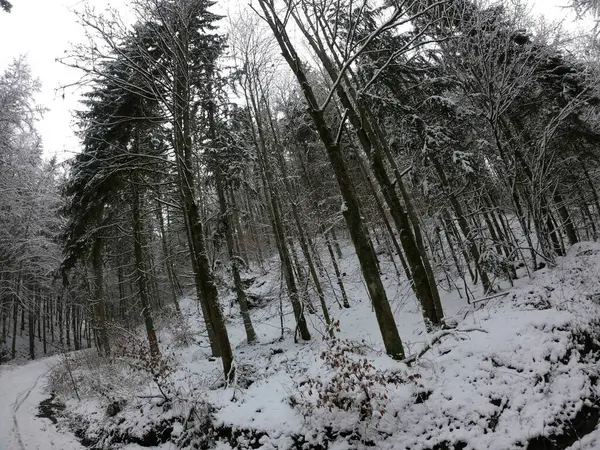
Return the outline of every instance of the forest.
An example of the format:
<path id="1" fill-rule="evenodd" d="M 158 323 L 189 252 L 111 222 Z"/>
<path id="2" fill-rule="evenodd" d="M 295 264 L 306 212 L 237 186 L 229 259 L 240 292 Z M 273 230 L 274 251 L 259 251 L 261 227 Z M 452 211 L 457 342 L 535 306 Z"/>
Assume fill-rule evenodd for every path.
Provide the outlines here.
<path id="1" fill-rule="evenodd" d="M 600 46 L 596 26 L 584 31 L 539 18 L 526 2 L 498 0 L 254 0 L 231 8 L 210 0 L 132 0 L 123 10 L 82 7 L 74 13 L 86 39 L 66 50 L 58 63 L 77 73 L 81 101 L 73 116 L 80 148 L 66 161 L 46 157 L 36 123 L 46 110 L 34 100 L 42 82 L 21 56 L 0 74 L 0 375 L 50 355 L 54 364 L 46 375 L 46 413 L 62 433 L 72 433 L 81 448 L 358 449 L 600 449 L 600 243 Z M 575 0 L 565 8 L 582 22 L 595 22 L 600 4 L 592 0 Z M 1 14 L 10 15 L 11 3 L 0 0 Z M 7 449 L 25 450 L 19 435 L 20 446 L 9 440 Z"/>

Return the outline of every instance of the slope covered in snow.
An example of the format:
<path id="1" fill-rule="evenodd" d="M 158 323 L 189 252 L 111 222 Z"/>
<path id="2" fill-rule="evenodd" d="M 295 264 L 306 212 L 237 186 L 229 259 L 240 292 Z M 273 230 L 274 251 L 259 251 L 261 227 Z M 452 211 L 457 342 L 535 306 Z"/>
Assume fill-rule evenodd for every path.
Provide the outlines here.
<path id="1" fill-rule="evenodd" d="M 522 277 L 507 294 L 470 306 L 454 292 L 443 297 L 446 314 L 456 321 L 456 327 L 426 334 L 417 304 L 404 283 L 398 286 L 395 276 L 387 276 L 387 286 L 401 335 L 410 358 L 404 362 L 393 361 L 384 354 L 377 327 L 351 251 L 346 249 L 342 267 L 352 308 L 338 308 L 331 287 L 327 293 L 332 314 L 339 323 L 335 341 L 325 338 L 324 327 L 317 315 L 309 315 L 313 340 L 294 344 L 291 311 L 281 290 L 276 264 L 264 273 L 246 276 L 253 281 L 248 290 L 257 302 L 251 313 L 261 342 L 252 346 L 245 343 L 243 327 L 237 309 L 224 294 L 223 301 L 236 358 L 237 379 L 227 387 L 221 378 L 220 361 L 210 357 L 200 311 L 191 299 L 182 300 L 183 318 L 165 315 L 159 319 L 162 365 L 150 369 L 141 353 L 118 353 L 110 364 L 98 359 L 91 350 L 72 354 L 68 366 L 63 361 L 49 374 L 50 386 L 67 405 L 58 426 L 65 433 L 75 432 L 88 448 L 135 448 L 155 446 L 166 449 L 177 448 L 345 449 L 370 447 L 385 449 L 510 449 L 515 448 L 594 449 L 600 442 L 597 401 L 600 316 L 600 245 L 579 243 L 554 268 L 535 271 L 532 279 Z M 46 367 L 43 361 L 2 373 L 2 381 L 22 378 L 16 371 L 24 370 L 29 378 L 7 392 L 29 388 Z M 145 348 L 143 336 L 122 332 L 129 346 Z M 20 412 L 33 416 L 33 400 L 27 400 L 28 408 Z M 44 397 L 37 386 L 30 397 L 38 401 Z M 1 419 L 10 418 L 10 408 L 4 409 Z"/>

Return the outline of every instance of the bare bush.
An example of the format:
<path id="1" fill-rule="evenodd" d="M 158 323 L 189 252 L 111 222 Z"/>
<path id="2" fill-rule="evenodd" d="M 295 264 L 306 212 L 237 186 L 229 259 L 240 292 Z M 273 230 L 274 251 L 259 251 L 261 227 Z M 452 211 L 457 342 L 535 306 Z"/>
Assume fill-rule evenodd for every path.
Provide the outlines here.
<path id="1" fill-rule="evenodd" d="M 329 367 L 328 375 L 324 378 L 314 379 L 309 379 L 302 384 L 304 398 L 316 400 L 313 406 L 331 411 L 335 409 L 346 411 L 354 411 L 358 413 L 359 421 L 365 421 L 373 417 L 380 417 L 384 415 L 389 402 L 388 393 L 388 386 L 402 384 L 416 380 L 418 376 L 408 376 L 395 372 L 382 372 L 375 367 L 372 361 L 356 352 L 357 346 L 349 341 L 333 340 L 325 351 L 321 353 L 320 357 Z"/>

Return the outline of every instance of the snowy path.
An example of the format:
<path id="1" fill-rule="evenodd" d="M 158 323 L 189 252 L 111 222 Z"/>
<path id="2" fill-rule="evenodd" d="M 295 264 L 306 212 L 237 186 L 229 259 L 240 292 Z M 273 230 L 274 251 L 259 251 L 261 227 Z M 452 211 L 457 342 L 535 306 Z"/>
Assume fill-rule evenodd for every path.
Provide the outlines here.
<path id="1" fill-rule="evenodd" d="M 0 368 L 0 450 L 44 450 L 48 449 L 75 450 L 83 449 L 74 436 L 62 433 L 47 419 L 36 417 L 39 403 L 49 396 L 44 392 L 45 377 L 50 367 L 58 362 L 58 357 L 49 357 L 25 365 Z"/>

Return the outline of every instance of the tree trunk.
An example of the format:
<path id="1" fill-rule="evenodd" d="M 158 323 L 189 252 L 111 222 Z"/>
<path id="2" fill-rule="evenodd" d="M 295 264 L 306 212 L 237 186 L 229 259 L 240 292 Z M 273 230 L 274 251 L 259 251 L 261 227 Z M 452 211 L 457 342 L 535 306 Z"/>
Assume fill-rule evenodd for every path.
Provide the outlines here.
<path id="1" fill-rule="evenodd" d="M 227 202 L 225 193 L 224 182 L 221 169 L 217 166 L 215 175 L 216 187 L 219 204 L 221 225 L 225 234 L 227 250 L 236 293 L 237 298 L 246 334 L 247 342 L 252 343 L 258 339 L 252 323 L 247 301 L 239 271 L 240 261 L 239 256 L 234 253 L 234 243 L 233 232 L 231 224 L 231 216 L 227 206 Z"/>
<path id="2" fill-rule="evenodd" d="M 328 233 L 324 233 L 326 244 L 334 270 L 338 286 L 340 289 L 344 308 L 349 308 L 350 306 L 345 288 L 340 270 L 338 264 L 336 260 L 336 256 L 334 253 L 330 240 L 327 234 Z"/>
<path id="3" fill-rule="evenodd" d="M 173 269 L 166 231 L 164 221 L 162 206 L 162 204 L 157 200 L 156 211 L 161 237 L 161 242 L 163 257 L 163 262 L 170 288 L 171 300 L 177 312 L 180 313 L 180 306 L 177 297 L 177 293 L 173 273 Z M 158 194 L 160 197 L 160 190 Z"/>
<path id="4" fill-rule="evenodd" d="M 183 25 L 178 31 L 177 59 L 174 69 L 174 131 L 175 135 L 174 144 L 177 163 L 179 192 L 181 197 L 193 271 L 197 294 L 202 305 L 203 313 L 213 353 L 221 356 L 223 368 L 226 380 L 230 381 L 234 378 L 233 355 L 222 312 L 220 307 L 217 289 L 208 259 L 204 237 L 204 230 L 194 192 L 194 183 L 192 148 L 190 106 L 191 97 L 190 90 L 190 71 L 188 49 L 189 43 L 187 26 Z"/>
<path id="5" fill-rule="evenodd" d="M 61 351 L 64 344 L 64 325 L 63 306 L 65 295 L 64 290 L 62 296 L 57 296 L 57 314 L 58 318 L 59 336 L 59 344 L 61 347 Z"/>
<path id="6" fill-rule="evenodd" d="M 16 342 L 18 323 L 19 301 L 20 290 L 21 284 L 21 274 L 20 269 L 17 275 L 16 291 L 13 295 L 13 300 L 12 304 L 13 310 L 13 329 L 11 345 L 11 358 L 14 359 L 16 358 Z M 23 305 L 20 307 L 23 308 Z"/>
<path id="7" fill-rule="evenodd" d="M 309 244 L 305 235 L 303 227 L 297 207 L 294 201 L 290 198 L 290 202 L 292 206 L 292 213 L 298 234 L 298 238 L 303 255 L 308 266 L 312 281 L 316 289 L 324 319 L 331 337 L 333 337 L 333 329 L 331 326 L 331 320 L 325 300 L 325 298 L 321 283 L 319 279 L 311 253 L 310 254 Z M 288 194 L 291 197 L 291 188 L 286 183 Z M 284 180 L 287 176 L 284 171 Z M 284 164 L 284 162 L 280 162 L 280 164 Z"/>
<path id="8" fill-rule="evenodd" d="M 71 310 L 71 304 L 70 302 L 66 305 L 65 312 L 65 322 L 66 340 L 66 344 L 68 349 L 70 350 L 71 348 L 71 318 L 70 314 Z M 106 317 L 106 311 L 104 314 L 105 314 Z"/>
<path id="9" fill-rule="evenodd" d="M 337 256 L 341 260 L 343 256 L 340 244 L 335 231 L 335 225 L 331 227 L 330 232 L 333 246 L 334 246 Z"/>
<path id="10" fill-rule="evenodd" d="M 374 199 L 376 207 L 378 211 L 386 229 L 392 240 L 393 245 L 402 265 L 406 277 L 409 282 L 412 283 L 412 276 L 399 244 L 387 217 L 386 212 L 380 200 L 379 195 L 363 162 L 361 157 L 357 154 L 357 160 L 364 178 L 371 193 Z"/>
<path id="11" fill-rule="evenodd" d="M 364 99 L 359 99 L 348 81 L 346 74 L 339 74 L 332 61 L 327 54 L 317 35 L 311 37 L 305 28 L 297 21 L 298 25 L 320 59 L 332 82 L 336 83 L 336 92 L 363 149 L 368 158 L 374 175 L 379 185 L 398 233 L 411 274 L 413 290 L 421 305 L 427 328 L 431 325 L 442 325 L 443 312 L 432 271 L 427 269 L 425 262 L 428 258 L 427 254 L 422 252 L 417 243 L 410 225 L 410 219 L 401 202 L 387 173 L 383 159 L 386 145 L 381 138 L 381 132 L 373 121 L 369 120 L 372 115 L 366 106 Z M 409 204 L 412 200 L 406 195 L 404 203 Z M 336 81 L 341 77 L 345 82 L 344 86 Z M 418 221 L 413 224 L 418 232 Z M 399 176 L 395 182 L 401 183 Z"/>
<path id="12" fill-rule="evenodd" d="M 144 262 L 144 258 L 142 242 L 143 227 L 140 210 L 140 206 L 141 202 L 139 188 L 140 178 L 136 171 L 132 173 L 130 183 L 132 199 L 131 205 L 134 248 L 134 252 L 136 276 L 138 283 L 138 290 L 146 331 L 150 352 L 151 358 L 157 358 L 160 354 L 152 316 L 150 308 L 150 300 L 148 294 L 148 281 L 146 275 L 147 271 Z"/>
<path id="13" fill-rule="evenodd" d="M 232 219 L 232 230 L 234 238 L 235 247 L 237 250 L 237 254 L 241 257 L 248 268 L 250 268 L 251 264 L 245 242 L 243 229 L 238 212 L 238 205 L 232 187 L 228 188 L 228 202 L 232 207 L 231 217 Z"/>
<path id="14" fill-rule="evenodd" d="M 263 126 L 260 120 L 259 111 L 257 100 L 254 95 L 256 93 L 252 92 L 249 96 L 250 103 L 254 112 L 257 123 L 256 129 L 258 136 L 253 136 L 257 152 L 263 186 L 269 207 L 268 209 L 275 237 L 276 244 L 282 265 L 282 269 L 294 315 L 296 323 L 296 328 L 300 333 L 303 340 L 310 340 L 311 337 L 304 314 L 303 307 L 298 296 L 298 291 L 296 281 L 294 277 L 292 262 L 286 242 L 282 221 L 279 212 L 277 199 L 273 184 L 272 175 L 268 169 L 267 164 L 266 140 L 265 139 Z"/>
<path id="15" fill-rule="evenodd" d="M 74 303 L 72 306 L 71 318 L 72 326 L 72 330 L 74 349 L 79 351 L 80 347 L 78 332 L 77 328 L 78 314 L 78 309 Z"/>
<path id="16" fill-rule="evenodd" d="M 103 280 L 104 276 L 102 252 L 103 248 L 103 237 L 96 236 L 92 245 L 92 255 L 93 285 L 94 306 L 93 304 L 95 326 L 99 337 L 99 353 L 107 357 L 111 355 L 110 343 L 106 320 L 106 307 L 105 305 Z M 65 326 L 68 338 L 69 320 L 65 319 Z M 68 304 L 65 308 L 65 313 L 68 313 Z"/>
<path id="17" fill-rule="evenodd" d="M 29 345 L 29 355 L 31 360 L 35 360 L 35 314 L 34 307 L 33 303 L 35 302 L 35 294 L 33 294 L 32 303 L 29 308 L 28 315 L 28 329 L 29 337 L 28 335 Z"/>
<path id="18" fill-rule="evenodd" d="M 574 245 L 579 241 L 577 235 L 571 216 L 567 208 L 564 200 L 561 194 L 556 189 L 553 199 L 556 207 L 560 216 L 563 228 L 566 234 L 570 245 Z"/>
<path id="19" fill-rule="evenodd" d="M 362 216 L 346 164 L 343 159 L 341 150 L 326 122 L 323 111 L 318 108 L 318 103 L 298 57 L 288 37 L 284 26 L 265 0 L 259 1 L 268 22 L 279 44 L 285 59 L 294 73 L 306 99 L 310 115 L 325 147 L 343 198 L 343 208 L 342 213 L 346 221 L 376 315 L 386 351 L 392 357 L 398 359 L 404 359 L 404 350 L 384 287 L 377 269 L 377 258 L 363 222 Z"/>
<path id="20" fill-rule="evenodd" d="M 41 301 L 42 301 L 42 308 L 43 314 L 42 318 L 43 322 L 42 330 L 43 330 L 42 334 L 43 350 L 45 356 L 47 353 L 47 332 L 48 310 L 47 312 L 48 306 L 47 301 L 44 297 Z"/>
<path id="21" fill-rule="evenodd" d="M 430 158 L 433 164 L 452 207 L 456 215 L 458 224 L 467 244 L 470 253 L 477 271 L 480 275 L 485 294 L 491 290 L 492 286 L 486 271 L 481 266 L 481 258 L 478 246 L 474 240 L 475 237 L 471 230 L 471 228 L 460 203 L 452 191 L 442 167 L 435 157 L 430 154 Z"/>
<path id="22" fill-rule="evenodd" d="M 291 204 L 292 214 L 298 233 L 298 238 L 303 255 L 308 266 L 310 275 L 316 290 L 325 322 L 327 326 L 330 337 L 334 338 L 334 332 L 331 323 L 329 312 L 325 301 L 325 297 L 322 288 L 310 251 L 308 242 L 304 232 L 304 228 L 300 218 L 300 214 L 297 206 L 292 197 L 293 193 L 293 189 L 289 181 L 286 164 L 281 151 L 276 151 L 278 161 L 282 175 L 283 181 L 288 197 L 289 203 Z M 271 130 L 276 141 L 276 145 L 279 146 L 274 125 L 269 115 L 269 121 Z"/>

